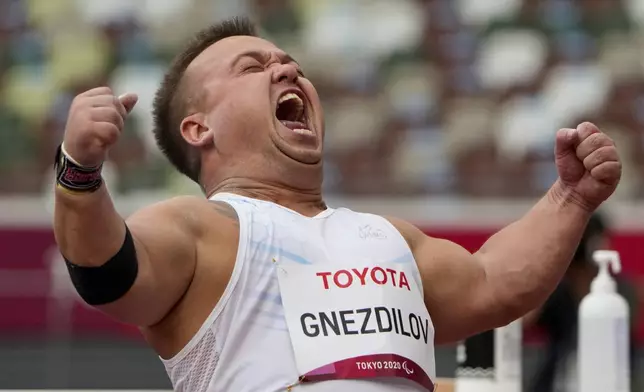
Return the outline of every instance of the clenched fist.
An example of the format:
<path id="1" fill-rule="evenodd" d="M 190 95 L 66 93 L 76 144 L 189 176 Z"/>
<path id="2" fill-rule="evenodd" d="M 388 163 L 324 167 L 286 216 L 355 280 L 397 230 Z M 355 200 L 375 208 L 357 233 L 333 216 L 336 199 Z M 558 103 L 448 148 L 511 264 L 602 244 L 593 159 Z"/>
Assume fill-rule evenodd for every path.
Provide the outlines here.
<path id="1" fill-rule="evenodd" d="M 92 167 L 100 165 L 105 159 L 109 148 L 116 143 L 123 129 L 126 117 L 136 104 L 138 97 L 134 94 L 125 94 L 119 97 L 114 96 L 110 88 L 106 87 L 99 87 L 80 94 L 72 102 L 68 118 L 63 142 L 67 153 L 82 166 Z"/>
<path id="2" fill-rule="evenodd" d="M 576 201 L 583 207 L 589 210 L 594 210 L 614 192 L 621 177 L 622 166 L 614 142 L 606 135 L 601 132 L 593 123 L 583 123 L 575 129 L 561 129 L 556 136 L 555 160 L 561 182 L 566 190 L 570 192 Z"/>

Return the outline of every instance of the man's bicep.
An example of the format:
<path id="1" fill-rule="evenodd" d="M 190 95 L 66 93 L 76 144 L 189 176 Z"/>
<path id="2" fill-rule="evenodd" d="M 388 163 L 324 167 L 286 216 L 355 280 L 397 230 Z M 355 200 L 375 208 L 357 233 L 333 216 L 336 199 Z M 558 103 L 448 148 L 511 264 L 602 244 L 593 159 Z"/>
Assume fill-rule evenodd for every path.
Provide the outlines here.
<path id="1" fill-rule="evenodd" d="M 429 237 L 412 224 L 395 218 L 388 218 L 408 242 L 418 266 L 423 285 L 424 300 L 435 327 L 435 342 L 440 343 L 454 342 L 481 331 L 493 328 L 493 325 L 486 329 L 487 324 L 492 324 L 491 316 L 487 313 L 494 302 L 483 264 L 477 257 L 459 245 L 447 240 Z"/>
<path id="2" fill-rule="evenodd" d="M 476 257 L 464 248 L 450 241 L 424 236 L 415 246 L 414 253 L 423 282 L 425 302 L 436 329 L 436 343 L 447 343 L 457 341 L 483 330 L 492 328 L 492 320 L 487 320 L 485 313 L 493 301 L 492 294 L 489 288 L 484 267 Z M 485 328 L 487 323 L 490 323 L 490 328 Z"/>
<path id="3" fill-rule="evenodd" d="M 190 216 L 180 214 L 172 210 L 177 206 L 167 205 L 157 205 L 143 210 L 128 218 L 126 222 L 131 233 L 135 247 L 138 266 L 138 273 L 134 284 L 123 297 L 113 302 L 99 307 L 102 311 L 123 322 L 140 326 L 151 326 L 162 319 L 186 291 L 192 278 L 196 262 L 196 236 Z"/>

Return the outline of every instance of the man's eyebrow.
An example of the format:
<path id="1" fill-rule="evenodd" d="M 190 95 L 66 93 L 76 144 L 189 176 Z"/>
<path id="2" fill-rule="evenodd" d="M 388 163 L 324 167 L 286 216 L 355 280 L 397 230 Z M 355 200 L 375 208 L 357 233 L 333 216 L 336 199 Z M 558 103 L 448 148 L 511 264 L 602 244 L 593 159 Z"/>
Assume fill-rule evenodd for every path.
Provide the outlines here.
<path id="1" fill-rule="evenodd" d="M 267 62 L 271 56 L 269 53 L 262 51 L 254 50 L 250 50 L 241 53 L 236 56 L 233 60 L 231 64 L 232 69 L 238 62 L 244 58 L 249 57 L 254 59 L 262 63 Z M 293 57 L 286 53 L 277 53 L 277 57 L 278 57 L 282 63 L 296 63 L 299 67 L 299 64 Z"/>
<path id="2" fill-rule="evenodd" d="M 251 50 L 240 53 L 233 60 L 231 64 L 231 68 L 235 66 L 238 62 L 244 58 L 249 57 L 253 58 L 262 63 L 266 61 L 268 56 L 265 52 L 263 52 L 255 50 Z"/>

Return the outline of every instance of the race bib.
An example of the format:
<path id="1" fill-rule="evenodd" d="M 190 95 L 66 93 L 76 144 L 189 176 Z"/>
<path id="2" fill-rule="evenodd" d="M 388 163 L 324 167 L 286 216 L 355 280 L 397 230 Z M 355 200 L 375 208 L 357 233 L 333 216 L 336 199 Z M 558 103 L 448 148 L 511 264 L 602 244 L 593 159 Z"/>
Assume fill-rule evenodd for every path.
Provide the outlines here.
<path id="1" fill-rule="evenodd" d="M 434 357 L 434 328 L 423 300 L 422 289 L 416 283 L 411 266 L 395 264 L 381 265 L 370 263 L 354 263 L 340 270 L 329 270 L 327 266 L 298 264 L 287 261 L 276 265 L 283 306 L 298 369 L 302 382 L 313 381 L 383 377 L 400 377 L 412 380 L 429 390 L 434 391 L 435 366 Z"/>

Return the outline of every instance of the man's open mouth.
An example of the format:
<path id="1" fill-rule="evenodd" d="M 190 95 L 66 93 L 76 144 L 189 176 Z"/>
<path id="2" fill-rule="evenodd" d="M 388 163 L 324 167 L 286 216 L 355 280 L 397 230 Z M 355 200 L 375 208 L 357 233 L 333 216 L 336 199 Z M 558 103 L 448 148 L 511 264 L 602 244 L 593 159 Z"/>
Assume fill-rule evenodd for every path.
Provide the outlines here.
<path id="1" fill-rule="evenodd" d="M 291 91 L 287 91 L 281 95 L 278 101 L 275 116 L 286 128 L 290 129 L 299 134 L 313 136 L 314 134 L 309 128 L 307 124 L 307 112 L 304 99 L 297 92 Z"/>

